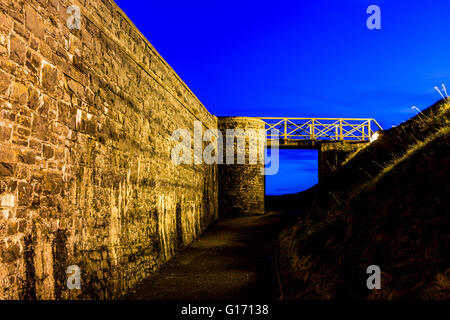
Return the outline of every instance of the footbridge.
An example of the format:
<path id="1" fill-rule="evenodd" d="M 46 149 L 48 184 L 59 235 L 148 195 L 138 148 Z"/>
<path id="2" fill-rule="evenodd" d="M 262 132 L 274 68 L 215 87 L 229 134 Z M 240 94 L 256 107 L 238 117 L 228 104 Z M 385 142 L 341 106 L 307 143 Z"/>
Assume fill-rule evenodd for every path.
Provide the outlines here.
<path id="1" fill-rule="evenodd" d="M 327 142 L 339 142 L 351 144 L 367 143 L 373 140 L 375 132 L 382 128 L 375 119 L 369 118 L 304 118 L 282 117 L 259 117 L 265 124 L 267 142 L 269 147 L 274 139 L 278 139 L 280 148 L 307 149 L 319 149 L 322 143 Z"/>
<path id="2" fill-rule="evenodd" d="M 266 132 L 267 147 L 270 147 L 275 139 L 278 139 L 278 145 L 280 149 L 315 149 L 319 151 L 318 162 L 319 180 L 326 176 L 340 167 L 347 157 L 357 149 L 365 144 L 375 140 L 377 136 L 376 132 L 383 129 L 378 122 L 372 118 L 306 118 L 284 117 L 261 117 L 256 119 L 264 121 Z"/>

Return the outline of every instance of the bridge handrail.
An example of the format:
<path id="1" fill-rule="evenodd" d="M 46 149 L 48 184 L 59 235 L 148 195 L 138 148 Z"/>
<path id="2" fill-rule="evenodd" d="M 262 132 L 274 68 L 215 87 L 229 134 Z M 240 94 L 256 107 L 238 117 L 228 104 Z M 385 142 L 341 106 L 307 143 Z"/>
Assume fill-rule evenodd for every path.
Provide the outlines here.
<path id="1" fill-rule="evenodd" d="M 376 120 L 372 118 L 317 118 L 295 117 L 253 117 L 265 121 L 266 127 L 266 134 L 269 141 L 272 136 L 270 131 L 273 129 L 278 131 L 283 139 L 288 140 L 297 140 L 301 139 L 312 140 L 321 140 L 358 141 L 370 141 L 373 135 L 378 129 L 382 130 L 382 128 Z M 372 123 L 376 126 L 374 131 L 372 128 Z M 277 123 L 269 120 L 279 120 Z M 358 123 L 351 123 L 356 121 Z"/>

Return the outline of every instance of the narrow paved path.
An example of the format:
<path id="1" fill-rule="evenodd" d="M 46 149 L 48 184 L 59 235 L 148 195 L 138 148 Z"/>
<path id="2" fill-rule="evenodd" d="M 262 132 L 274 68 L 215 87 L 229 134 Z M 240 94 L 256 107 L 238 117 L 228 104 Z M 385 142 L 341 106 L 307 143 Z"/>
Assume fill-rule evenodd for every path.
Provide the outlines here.
<path id="1" fill-rule="evenodd" d="M 283 215 L 271 213 L 263 216 L 220 219 L 210 227 L 196 240 L 177 257 L 168 262 L 160 271 L 137 288 L 135 293 L 126 298 L 132 299 L 169 300 L 205 300 L 254 299 L 277 300 L 280 296 L 274 258 L 276 237 L 280 229 Z"/>

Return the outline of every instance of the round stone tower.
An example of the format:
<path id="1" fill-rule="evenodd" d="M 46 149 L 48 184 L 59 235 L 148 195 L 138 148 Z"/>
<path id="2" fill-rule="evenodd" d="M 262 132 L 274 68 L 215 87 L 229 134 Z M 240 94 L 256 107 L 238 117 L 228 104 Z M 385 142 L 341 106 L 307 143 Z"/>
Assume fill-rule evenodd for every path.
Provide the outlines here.
<path id="1" fill-rule="evenodd" d="M 220 164 L 218 169 L 219 177 L 218 181 L 219 185 L 219 216 L 223 217 L 260 215 L 264 214 L 265 179 L 264 172 L 264 159 L 265 125 L 263 121 L 258 119 L 246 117 L 218 117 L 218 127 L 223 136 L 223 164 Z"/>

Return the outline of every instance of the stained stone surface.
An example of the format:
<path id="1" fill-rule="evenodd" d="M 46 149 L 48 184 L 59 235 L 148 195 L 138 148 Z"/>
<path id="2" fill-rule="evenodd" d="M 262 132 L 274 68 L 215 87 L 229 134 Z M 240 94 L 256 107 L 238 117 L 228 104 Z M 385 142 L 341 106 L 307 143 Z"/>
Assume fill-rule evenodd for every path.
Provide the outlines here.
<path id="1" fill-rule="evenodd" d="M 257 145 L 258 149 L 257 153 L 264 152 L 264 145 L 265 135 L 264 130 L 265 126 L 264 122 L 258 119 L 243 117 L 218 117 L 218 126 L 224 138 L 224 163 L 219 165 L 219 213 L 220 217 L 263 215 L 264 211 L 265 179 L 264 172 L 264 163 L 258 159 L 257 164 L 251 164 L 249 155 L 251 151 L 250 144 L 252 143 Z M 227 129 L 241 130 L 241 132 L 237 131 L 236 135 L 238 138 L 234 140 L 234 146 L 235 154 L 233 164 L 226 164 L 226 149 Z M 241 148 L 240 152 L 244 154 L 245 158 L 244 164 L 237 164 L 237 148 Z M 245 139 L 244 143 L 238 141 L 239 138 Z"/>
<path id="2" fill-rule="evenodd" d="M 49 299 L 117 298 L 126 293 L 141 280 L 149 276 L 183 247 L 193 241 L 218 215 L 218 165 L 173 165 L 170 151 L 176 142 L 171 139 L 172 132 L 180 127 L 193 132 L 193 121 L 202 121 L 204 130 L 217 127 L 217 118 L 211 115 L 169 66 L 111 0 L 28 0 L 0 0 L 0 299 L 32 298 Z M 75 4 L 81 8 L 81 30 L 68 30 L 66 8 Z M 66 269 L 71 265 L 79 265 L 81 272 L 81 290 L 68 290 Z"/>

